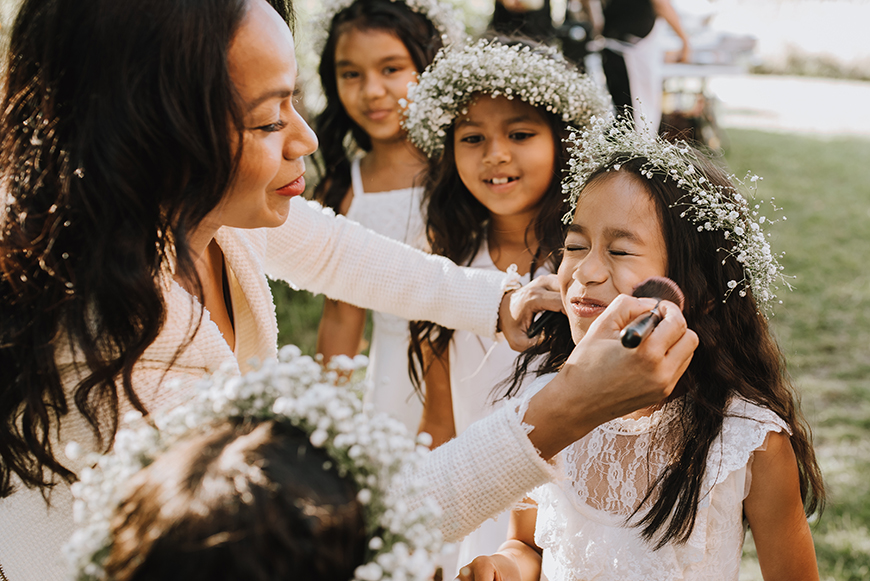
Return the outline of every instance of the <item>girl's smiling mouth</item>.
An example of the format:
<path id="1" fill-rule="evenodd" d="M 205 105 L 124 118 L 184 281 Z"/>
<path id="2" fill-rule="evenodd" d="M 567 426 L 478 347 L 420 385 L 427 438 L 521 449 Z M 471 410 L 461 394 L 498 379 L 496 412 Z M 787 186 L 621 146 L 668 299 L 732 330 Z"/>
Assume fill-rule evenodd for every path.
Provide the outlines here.
<path id="1" fill-rule="evenodd" d="M 584 297 L 575 297 L 570 299 L 571 311 L 579 317 L 584 318 L 596 317 L 602 313 L 606 308 L 608 306 L 606 302 L 596 299 Z"/>

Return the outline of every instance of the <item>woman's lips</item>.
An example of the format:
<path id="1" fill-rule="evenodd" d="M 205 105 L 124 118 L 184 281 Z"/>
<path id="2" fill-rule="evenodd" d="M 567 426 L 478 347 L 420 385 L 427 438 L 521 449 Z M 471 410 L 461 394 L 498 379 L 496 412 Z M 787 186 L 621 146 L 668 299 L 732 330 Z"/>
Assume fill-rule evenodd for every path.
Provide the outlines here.
<path id="1" fill-rule="evenodd" d="M 300 177 L 275 191 L 280 195 L 290 197 L 301 195 L 305 189 L 305 183 L 304 176 L 300 176 Z"/>
<path id="2" fill-rule="evenodd" d="M 570 301 L 571 309 L 576 316 L 583 318 L 591 318 L 599 316 L 606 308 L 608 306 L 602 301 L 594 299 L 576 298 Z"/>

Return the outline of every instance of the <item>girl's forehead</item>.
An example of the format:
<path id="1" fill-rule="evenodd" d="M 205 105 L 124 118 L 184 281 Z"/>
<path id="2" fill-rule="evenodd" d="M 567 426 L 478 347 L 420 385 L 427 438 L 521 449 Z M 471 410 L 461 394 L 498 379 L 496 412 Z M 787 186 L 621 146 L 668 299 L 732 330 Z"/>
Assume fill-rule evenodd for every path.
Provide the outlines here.
<path id="1" fill-rule="evenodd" d="M 468 119 L 479 119 L 480 117 L 525 120 L 540 122 L 546 122 L 544 115 L 535 107 L 519 99 L 509 99 L 501 95 L 496 96 L 486 93 L 474 93 L 466 106 L 466 112 L 459 115 L 458 120 Z"/>
<path id="2" fill-rule="evenodd" d="M 658 224 L 659 219 L 655 204 L 649 191 L 643 182 L 627 172 L 611 170 L 598 176 L 586 185 L 578 198 L 573 218 L 575 224 L 586 221 L 592 215 L 599 217 L 604 215 L 610 220 L 616 222 L 646 222 Z"/>

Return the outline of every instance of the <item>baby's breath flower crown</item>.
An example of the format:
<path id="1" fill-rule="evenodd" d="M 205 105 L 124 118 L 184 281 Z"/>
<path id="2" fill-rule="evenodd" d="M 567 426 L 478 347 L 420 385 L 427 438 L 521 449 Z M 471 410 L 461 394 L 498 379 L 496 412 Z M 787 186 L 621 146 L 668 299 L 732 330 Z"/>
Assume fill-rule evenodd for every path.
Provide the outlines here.
<path id="1" fill-rule="evenodd" d="M 593 116 L 605 114 L 610 108 L 609 98 L 590 78 L 576 70 L 563 56 L 553 49 L 535 48 L 519 44 L 506 45 L 496 41 L 482 40 L 464 47 L 445 47 L 422 74 L 418 84 L 409 86 L 408 99 L 409 103 L 403 124 L 411 141 L 431 158 L 441 154 L 447 130 L 457 116 L 467 112 L 467 104 L 475 93 L 519 99 L 533 106 L 542 108 L 557 115 L 568 124 L 584 127 Z"/>
<path id="2" fill-rule="evenodd" d="M 405 4 L 410 10 L 426 17 L 440 34 L 444 45 L 461 41 L 465 36 L 465 30 L 454 6 L 445 1 L 437 0 L 391 0 L 389 1 Z M 357 0 L 327 0 L 321 3 L 320 12 L 315 16 L 310 33 L 310 41 L 314 54 L 322 55 L 335 16 L 353 5 Z"/>
<path id="3" fill-rule="evenodd" d="M 637 129 L 630 120 L 615 120 L 610 116 L 595 119 L 586 129 L 573 131 L 566 141 L 571 144 L 568 176 L 562 181 L 562 189 L 571 208 L 563 219 L 567 224 L 572 220 L 578 197 L 592 174 L 609 163 L 607 170 L 618 170 L 623 163 L 641 157 L 648 160 L 640 172 L 648 179 L 658 176 L 676 183 L 686 193 L 675 206 L 683 209 L 680 216 L 696 224 L 698 230 L 721 230 L 734 247 L 720 250 L 728 257 L 732 257 L 743 266 L 744 279 L 729 281 L 725 299 L 736 289 L 742 298 L 750 291 L 764 313 L 769 313 L 776 299 L 775 291 L 783 284 L 790 289 L 779 261 L 782 255 L 773 254 L 762 226 L 774 221 L 761 213 L 761 203 L 751 203 L 748 198 L 755 198 L 759 176 L 747 176 L 748 184 L 732 175 L 728 177 L 735 187 L 724 187 L 712 184 L 698 168 L 702 167 L 696 150 L 683 141 L 670 142 Z M 748 197 L 740 193 L 738 186 L 747 191 Z M 779 211 L 771 199 L 771 210 Z"/>
<path id="4" fill-rule="evenodd" d="M 434 501 L 414 510 L 409 509 L 400 490 L 414 494 L 424 491 L 425 483 L 407 483 L 401 473 L 418 465 L 428 451 L 422 438 L 418 445 L 407 433 L 403 423 L 383 414 L 372 416 L 362 410 L 360 384 L 340 379 L 362 364 L 343 358 L 327 372 L 293 345 L 282 348 L 278 358 L 241 377 L 219 373 L 200 382 L 195 400 L 167 412 L 153 415 L 151 424 L 138 417 L 125 417 L 134 427 L 118 430 L 111 454 L 91 456 L 95 468 L 83 470 L 80 481 L 73 485 L 75 519 L 79 527 L 65 548 L 79 581 L 105 580 L 103 565 L 111 545 L 110 519 L 125 494 L 125 482 L 183 436 L 230 418 L 287 421 L 309 433 L 311 444 L 328 452 L 341 476 L 350 475 L 358 486 L 358 501 L 363 505 L 369 536 L 367 562 L 355 570 L 354 581 L 403 580 L 430 580 L 436 555 L 441 550 L 441 534 L 433 523 L 440 515 L 440 509 Z M 70 444 L 67 453 L 76 457 L 76 444 Z"/>

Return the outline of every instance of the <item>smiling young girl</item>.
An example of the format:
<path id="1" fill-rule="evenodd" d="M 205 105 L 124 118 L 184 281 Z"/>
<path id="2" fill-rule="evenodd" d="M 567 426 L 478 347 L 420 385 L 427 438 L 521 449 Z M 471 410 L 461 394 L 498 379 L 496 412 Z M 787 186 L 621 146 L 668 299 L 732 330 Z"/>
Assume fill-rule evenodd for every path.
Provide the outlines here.
<path id="1" fill-rule="evenodd" d="M 583 338 L 610 303 L 651 276 L 668 276 L 684 290 L 686 323 L 699 334 L 700 346 L 671 398 L 601 426 L 559 454 L 558 479 L 532 493 L 538 509 L 514 511 L 512 537 L 495 556 L 479 558 L 463 570 L 462 580 L 550 580 L 738 579 L 745 524 L 752 530 L 764 579 L 818 579 L 813 543 L 806 517 L 824 504 L 824 489 L 807 427 L 795 401 L 782 358 L 762 311 L 770 307 L 783 274 L 762 230 L 768 219 L 742 196 L 722 172 L 684 143 L 671 144 L 638 134 L 629 122 L 576 135 L 571 174 L 563 186 L 573 206 L 558 277 L 567 318 L 547 329 L 545 341 L 522 356 L 527 360 L 544 354 L 540 382 L 564 363 L 573 344 Z M 514 394 L 523 374 L 516 374 L 510 392 Z"/>
<path id="2" fill-rule="evenodd" d="M 425 156 L 407 140 L 400 122 L 408 86 L 432 60 L 445 39 L 456 38 L 460 34 L 458 22 L 439 0 L 357 0 L 333 2 L 323 13 L 317 25 L 325 31 L 325 38 L 316 42 L 322 56 L 319 71 L 327 106 L 315 120 L 326 177 L 316 186 L 315 197 L 325 205 L 375 231 L 417 247 L 426 247 L 421 214 L 421 175 L 425 168 Z M 408 345 L 407 320 L 374 311 L 368 376 L 373 385 L 365 397 L 379 411 L 384 411 L 403 421 L 411 432 L 417 431 L 422 406 L 412 390 L 404 354 Z M 336 354 L 356 355 L 360 348 L 366 321 L 365 310 L 327 298 L 319 327 L 317 349 L 327 361 Z"/>
<path id="3" fill-rule="evenodd" d="M 524 281 L 556 271 L 562 239 L 561 217 L 565 211 L 560 181 L 568 157 L 562 142 L 568 125 L 585 126 L 591 117 L 606 112 L 606 100 L 593 83 L 557 54 L 526 45 L 484 40 L 460 49 L 446 49 L 422 75 L 419 85 L 411 87 L 409 115 L 406 124 L 410 139 L 430 156 L 425 195 L 427 234 L 432 251 L 476 268 L 506 271 L 515 269 Z M 425 401 L 420 431 L 431 434 L 436 447 L 464 431 L 470 424 L 492 412 L 491 388 L 508 376 L 517 355 L 506 343 L 417 321 L 411 325 L 411 365 L 418 387 L 425 383 Z M 466 540 L 460 550 L 460 559 L 495 549 L 505 538 L 506 517 L 498 523 L 489 523 Z"/>

